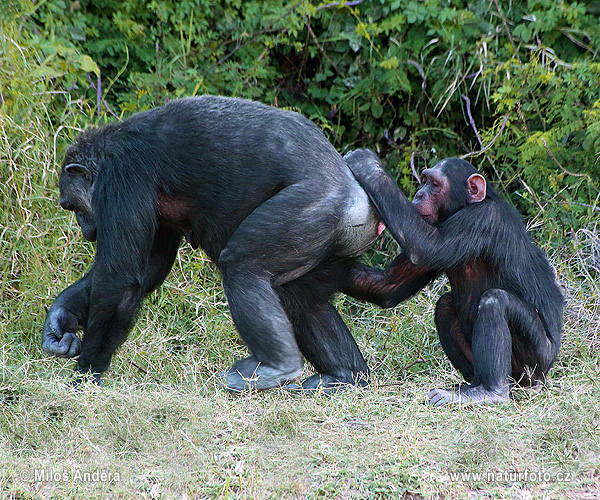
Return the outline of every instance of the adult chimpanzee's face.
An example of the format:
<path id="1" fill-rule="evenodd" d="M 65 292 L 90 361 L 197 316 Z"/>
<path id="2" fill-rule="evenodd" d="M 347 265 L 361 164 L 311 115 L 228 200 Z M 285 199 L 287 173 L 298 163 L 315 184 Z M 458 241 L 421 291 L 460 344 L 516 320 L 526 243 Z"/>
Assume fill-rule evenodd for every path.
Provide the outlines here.
<path id="1" fill-rule="evenodd" d="M 89 241 L 95 241 L 96 237 L 96 225 L 95 216 L 92 207 L 92 197 L 94 185 L 92 172 L 85 165 L 75 164 L 67 164 L 62 166 L 59 182 L 60 198 L 59 203 L 62 208 L 74 212 L 79 226 L 85 239 Z"/>
<path id="2" fill-rule="evenodd" d="M 440 223 L 447 209 L 451 195 L 450 183 L 446 175 L 438 168 L 434 167 L 423 171 L 421 177 L 421 187 L 416 193 L 412 203 L 424 220 L 433 225 Z"/>

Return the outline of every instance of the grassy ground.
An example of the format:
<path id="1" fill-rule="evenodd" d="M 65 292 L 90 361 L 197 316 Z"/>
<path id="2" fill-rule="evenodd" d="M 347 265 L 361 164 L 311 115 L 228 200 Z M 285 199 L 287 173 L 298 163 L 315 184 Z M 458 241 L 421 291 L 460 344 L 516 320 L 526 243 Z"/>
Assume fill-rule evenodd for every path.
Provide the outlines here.
<path id="1" fill-rule="evenodd" d="M 583 288 L 571 297 L 563 351 L 553 371 L 550 388 L 541 392 L 520 390 L 507 407 L 434 409 L 423 404 L 426 390 L 458 381 L 436 342 L 430 315 L 437 289 L 388 313 L 341 298 L 340 305 L 376 373 L 376 384 L 372 388 L 347 392 L 332 398 L 295 397 L 279 390 L 240 397 L 226 396 L 214 376 L 244 352 L 237 340 L 213 269 L 186 252 L 163 290 L 151 297 L 130 339 L 117 355 L 103 389 L 90 386 L 77 393 L 66 387 L 73 362 L 44 358 L 36 345 L 45 304 L 67 279 L 64 275 L 54 283 L 48 297 L 35 296 L 49 287 L 45 282 L 21 292 L 19 312 L 16 301 L 3 301 L 0 406 L 0 489 L 11 493 L 9 498 L 413 498 L 597 498 L 600 481 L 600 394 L 598 346 L 598 300 L 585 300 Z M 102 481 L 84 474 L 106 474 Z M 24 332 L 18 325 L 26 323 L 33 332 Z"/>
<path id="2" fill-rule="evenodd" d="M 432 320 L 433 306 L 446 283 L 440 281 L 416 298 L 388 312 L 341 297 L 337 303 L 373 369 L 376 383 L 369 389 L 350 391 L 328 399 L 295 397 L 278 390 L 236 398 L 222 393 L 215 375 L 245 353 L 234 330 L 216 269 L 199 253 L 183 248 L 170 277 L 163 287 L 149 298 L 130 337 L 117 355 L 101 389 L 87 386 L 77 393 L 66 386 L 74 362 L 45 358 L 39 346 L 45 311 L 57 293 L 80 276 L 93 259 L 93 246 L 83 242 L 72 216 L 58 209 L 56 167 L 62 142 L 71 136 L 87 110 L 85 103 L 70 101 L 69 95 L 52 95 L 29 77 L 24 49 L 3 37 L 0 55 L 0 81 L 6 102 L 0 107 L 0 489 L 4 498 L 340 498 L 600 498 L 600 288 L 597 282 L 600 240 L 594 227 L 577 235 L 578 251 L 569 246 L 550 253 L 568 300 L 563 348 L 546 391 L 518 391 L 507 407 L 432 409 L 424 404 L 426 391 L 460 381 L 439 348 Z M 64 106 L 61 115 L 51 108 L 58 98 Z"/>

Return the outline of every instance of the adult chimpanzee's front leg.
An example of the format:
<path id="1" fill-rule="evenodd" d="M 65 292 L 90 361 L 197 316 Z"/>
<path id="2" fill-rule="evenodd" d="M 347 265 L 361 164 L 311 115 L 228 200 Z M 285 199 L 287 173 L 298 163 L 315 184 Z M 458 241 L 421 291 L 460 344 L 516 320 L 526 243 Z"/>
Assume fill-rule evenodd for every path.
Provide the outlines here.
<path id="1" fill-rule="evenodd" d="M 302 369 L 302 357 L 295 338 L 292 325 L 274 287 L 288 282 L 305 274 L 327 257 L 333 247 L 332 243 L 335 233 L 337 199 L 319 195 L 319 186 L 296 184 L 284 189 L 261 205 L 245 219 L 232 236 L 221 253 L 218 264 L 223 274 L 223 281 L 233 320 L 250 353 L 250 357 L 237 362 L 223 374 L 226 390 L 236 392 L 248 389 L 265 389 L 281 385 L 300 376 Z"/>
<path id="2" fill-rule="evenodd" d="M 60 293 L 54 301 L 47 313 L 42 335 L 42 348 L 47 354 L 59 357 L 66 358 L 77 356 L 81 351 L 82 344 L 76 333 L 80 327 L 85 328 L 89 312 L 89 304 L 91 285 L 94 268 L 92 267 L 86 275 Z"/>
<path id="3" fill-rule="evenodd" d="M 83 344 L 76 371 L 82 374 L 91 373 L 95 381 L 99 383 L 101 374 L 108 368 L 112 356 L 118 347 L 125 339 L 134 321 L 136 313 L 145 295 L 160 285 L 170 270 L 176 255 L 181 236 L 169 229 L 159 227 L 155 233 L 154 242 L 146 260 L 147 265 L 135 273 L 119 273 L 102 261 L 95 263 L 89 281 L 89 315 L 84 330 Z"/>
<path id="4" fill-rule="evenodd" d="M 96 263 L 91 285 L 89 318 L 84 333 L 82 350 L 77 363 L 76 371 L 82 374 L 92 374 L 95 380 L 99 383 L 101 374 L 107 370 L 113 354 L 125 338 L 133 323 L 134 316 L 144 296 L 143 282 L 125 281 L 117 271 Z"/>

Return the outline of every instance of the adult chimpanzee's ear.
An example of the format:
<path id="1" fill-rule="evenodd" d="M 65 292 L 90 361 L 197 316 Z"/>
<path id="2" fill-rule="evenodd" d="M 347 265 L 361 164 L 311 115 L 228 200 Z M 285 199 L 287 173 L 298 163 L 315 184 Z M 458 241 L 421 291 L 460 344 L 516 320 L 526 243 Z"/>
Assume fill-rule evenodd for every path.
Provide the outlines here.
<path id="1" fill-rule="evenodd" d="M 478 174 L 473 174 L 467 179 L 469 198 L 468 203 L 480 202 L 484 200 L 486 196 L 486 181 L 482 175 Z"/>
<path id="2" fill-rule="evenodd" d="M 70 175 L 75 176 L 83 176 L 88 182 L 92 182 L 92 173 L 89 168 L 83 165 L 79 164 L 69 164 L 64 167 L 64 171 Z"/>

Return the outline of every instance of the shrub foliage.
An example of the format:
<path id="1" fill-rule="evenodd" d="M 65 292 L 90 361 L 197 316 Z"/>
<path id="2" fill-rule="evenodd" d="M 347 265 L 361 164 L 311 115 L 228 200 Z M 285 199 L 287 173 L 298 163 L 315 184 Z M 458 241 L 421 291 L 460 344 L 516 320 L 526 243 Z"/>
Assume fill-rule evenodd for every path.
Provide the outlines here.
<path id="1" fill-rule="evenodd" d="M 119 118 L 180 96 L 208 93 L 244 97 L 299 111 L 318 123 L 340 151 L 363 146 L 376 149 L 408 194 L 415 188 L 410 164 L 411 156 L 418 171 L 444 157 L 476 153 L 469 159 L 497 182 L 525 214 L 535 215 L 542 210 L 552 234 L 564 233 L 600 214 L 598 199 L 600 184 L 600 61 L 598 55 L 600 36 L 600 1 L 572 2 L 549 0 L 468 0 L 396 0 L 286 1 L 264 0 L 48 0 L 33 6 L 23 0 L 9 0 L 4 22 L 18 27 L 13 31 L 29 52 L 24 55 L 32 66 L 24 84 L 43 85 L 54 92 L 49 108 L 55 123 L 64 119 L 63 105 L 77 101 L 90 103 L 90 116 L 69 117 L 77 123 Z M 2 78 L 4 106 L 19 99 L 19 86 Z"/>

